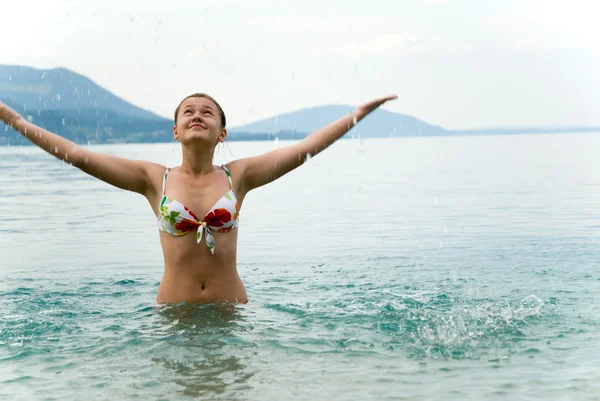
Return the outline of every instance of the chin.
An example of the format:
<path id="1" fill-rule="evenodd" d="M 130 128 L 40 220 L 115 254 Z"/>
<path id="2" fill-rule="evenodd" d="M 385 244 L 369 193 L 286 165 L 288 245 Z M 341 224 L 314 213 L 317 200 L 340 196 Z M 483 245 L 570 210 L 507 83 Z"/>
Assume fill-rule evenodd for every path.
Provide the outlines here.
<path id="1" fill-rule="evenodd" d="M 201 143 L 206 144 L 211 144 L 217 141 L 217 138 L 213 138 L 207 131 L 203 130 L 204 131 L 189 132 L 185 135 L 185 139 L 181 143 L 197 144 Z"/>

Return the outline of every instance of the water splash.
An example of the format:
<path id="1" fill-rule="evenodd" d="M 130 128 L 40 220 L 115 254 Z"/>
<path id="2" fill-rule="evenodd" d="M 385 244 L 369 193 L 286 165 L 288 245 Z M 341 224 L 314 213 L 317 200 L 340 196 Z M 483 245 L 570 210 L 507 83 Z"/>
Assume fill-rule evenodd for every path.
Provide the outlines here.
<path id="1" fill-rule="evenodd" d="M 410 358 L 421 359 L 472 359 L 508 357 L 515 352 L 521 342 L 527 335 L 526 331 L 543 313 L 544 302 L 534 294 L 519 300 L 469 300 L 459 300 L 443 293 L 430 293 L 405 289 L 406 295 L 395 294 L 385 289 L 382 294 L 364 294 L 359 296 L 355 293 L 331 303 L 327 302 L 307 305 L 269 305 L 274 310 L 295 316 L 294 323 L 298 338 L 280 345 L 318 353 L 338 349 L 341 343 L 354 352 L 401 352 Z M 327 328 L 327 334 L 323 334 L 323 327 Z"/>

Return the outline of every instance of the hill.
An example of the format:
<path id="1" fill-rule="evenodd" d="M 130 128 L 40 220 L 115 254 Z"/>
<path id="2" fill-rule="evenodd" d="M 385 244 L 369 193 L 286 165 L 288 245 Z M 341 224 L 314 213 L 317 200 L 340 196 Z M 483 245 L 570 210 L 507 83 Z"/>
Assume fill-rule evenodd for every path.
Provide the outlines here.
<path id="1" fill-rule="evenodd" d="M 0 65 L 0 99 L 34 123 L 80 144 L 99 143 L 172 142 L 172 120 L 161 117 L 152 112 L 136 106 L 106 90 L 88 78 L 64 68 L 46 69 L 36 69 L 32 67 Z M 387 137 L 468 135 L 502 135 L 526 133 L 574 132 L 600 132 L 600 127 L 504 128 L 469 130 L 447 130 L 442 127 L 430 124 L 411 116 L 380 109 L 368 116 L 345 136 L 366 138 Z M 281 114 L 245 125 L 229 128 L 228 141 L 243 140 L 299 139 L 349 113 L 353 107 L 348 105 L 321 105 Z M 30 143 L 13 130 L 0 123 L 0 145 L 26 145 Z"/>
<path id="2" fill-rule="evenodd" d="M 310 133 L 351 112 L 354 107 L 347 105 L 325 105 L 307 108 L 261 120 L 245 125 L 229 129 L 232 134 L 239 132 L 252 133 L 264 133 L 273 135 L 279 132 L 287 132 Z M 351 130 L 350 135 L 366 138 L 397 136 L 431 136 L 448 135 L 450 132 L 441 127 L 429 124 L 410 116 L 379 109 L 368 116 Z"/>

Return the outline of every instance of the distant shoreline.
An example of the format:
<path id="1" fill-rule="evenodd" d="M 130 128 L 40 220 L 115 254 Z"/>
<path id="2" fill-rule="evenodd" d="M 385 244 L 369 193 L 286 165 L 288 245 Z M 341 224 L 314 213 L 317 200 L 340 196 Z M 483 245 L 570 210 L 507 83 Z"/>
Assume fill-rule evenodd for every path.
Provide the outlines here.
<path id="1" fill-rule="evenodd" d="M 100 144 L 173 143 L 173 120 L 158 115 L 148 110 L 136 106 L 124 99 L 117 96 L 86 77 L 65 68 L 41 69 L 26 66 L 0 65 L 0 99 L 32 123 L 78 144 Z M 587 133 L 600 132 L 600 127 L 569 124 L 544 127 L 520 126 L 471 129 L 446 129 L 438 125 L 428 123 L 412 116 L 379 108 L 347 134 L 346 138 L 390 138 L 510 135 L 521 135 Z M 341 104 L 327 104 L 310 106 L 234 127 L 229 130 L 228 142 L 250 141 L 298 140 L 349 113 L 353 106 Z M 0 146 L 28 146 L 33 144 L 0 122 Z"/>
<path id="2" fill-rule="evenodd" d="M 341 138 L 343 139 L 376 139 L 395 138 L 399 139 L 406 138 L 428 138 L 471 136 L 491 136 L 536 135 L 557 134 L 600 133 L 600 127 L 589 127 L 591 128 L 537 129 L 499 129 L 477 130 L 461 130 L 447 131 L 443 134 L 427 134 L 376 136 L 368 136 L 366 137 L 350 134 Z M 297 133 L 281 135 L 275 134 L 251 134 L 245 133 L 241 135 L 233 133 L 227 138 L 227 142 L 261 142 L 279 140 L 283 141 L 292 140 L 301 140 L 310 134 Z M 150 144 L 173 143 L 173 140 L 128 141 L 119 139 L 113 139 L 111 140 L 99 142 L 94 140 L 83 142 L 77 141 L 77 145 L 110 145 L 133 144 Z M 0 137 L 0 147 L 27 146 L 36 146 L 23 137 L 18 137 L 14 142 L 8 141 L 6 137 Z"/>

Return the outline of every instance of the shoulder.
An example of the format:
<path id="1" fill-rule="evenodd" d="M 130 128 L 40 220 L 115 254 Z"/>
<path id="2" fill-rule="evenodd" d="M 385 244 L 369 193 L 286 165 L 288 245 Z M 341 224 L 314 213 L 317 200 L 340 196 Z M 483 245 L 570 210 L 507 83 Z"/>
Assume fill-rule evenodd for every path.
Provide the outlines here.
<path id="1" fill-rule="evenodd" d="M 142 162 L 144 163 L 144 167 L 147 174 L 150 179 L 157 177 L 157 176 L 162 178 L 162 177 L 167 169 L 167 167 L 163 165 L 157 163 L 149 162 Z"/>
<path id="2" fill-rule="evenodd" d="M 245 171 L 246 165 L 244 159 L 238 159 L 227 163 L 222 165 L 231 173 L 232 179 L 236 178 L 241 179 L 243 176 Z"/>
<path id="3" fill-rule="evenodd" d="M 142 162 L 143 163 L 143 167 L 149 183 L 150 195 L 153 195 L 159 191 L 162 193 L 162 183 L 163 177 L 167 168 L 166 166 L 156 163 L 146 161 Z"/>
<path id="4" fill-rule="evenodd" d="M 235 192 L 239 195 L 244 195 L 246 191 L 245 178 L 247 167 L 246 159 L 238 159 L 227 163 L 223 165 L 229 172 Z"/>

